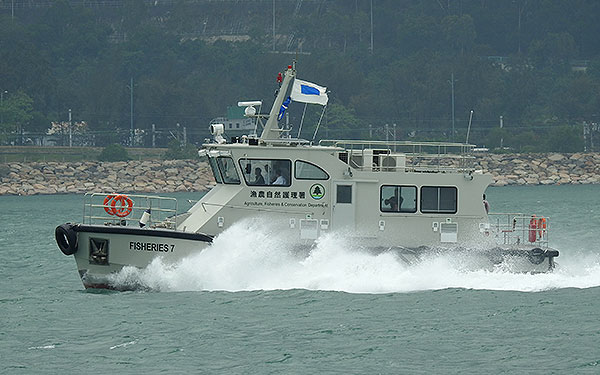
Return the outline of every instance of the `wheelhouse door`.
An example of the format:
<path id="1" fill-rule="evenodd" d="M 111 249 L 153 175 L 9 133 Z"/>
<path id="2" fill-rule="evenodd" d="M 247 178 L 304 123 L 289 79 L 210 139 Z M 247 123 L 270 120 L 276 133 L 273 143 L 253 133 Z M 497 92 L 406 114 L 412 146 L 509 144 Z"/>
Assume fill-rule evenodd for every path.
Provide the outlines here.
<path id="1" fill-rule="evenodd" d="M 348 229 L 355 230 L 355 183 L 344 181 L 342 182 L 334 182 L 334 196 L 332 224 L 335 229 Z"/>

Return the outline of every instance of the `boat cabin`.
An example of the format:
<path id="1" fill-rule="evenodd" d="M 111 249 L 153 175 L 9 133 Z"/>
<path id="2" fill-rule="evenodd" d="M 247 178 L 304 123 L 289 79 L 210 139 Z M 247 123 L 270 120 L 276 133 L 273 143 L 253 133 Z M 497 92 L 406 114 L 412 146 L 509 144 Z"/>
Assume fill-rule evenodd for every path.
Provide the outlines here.
<path id="1" fill-rule="evenodd" d="M 245 217 L 263 216 L 279 229 L 288 231 L 292 237 L 301 240 L 314 240 L 322 234 L 335 229 L 350 232 L 354 236 L 392 243 L 424 244 L 461 242 L 461 233 L 479 228 L 479 224 L 487 220 L 481 196 L 492 178 L 472 169 L 472 146 L 454 143 L 365 142 L 361 141 L 322 141 L 315 145 L 294 140 L 271 142 L 255 142 L 245 139 L 237 143 L 211 143 L 204 146 L 217 186 L 204 196 L 194 210 L 204 210 L 203 214 L 191 214 L 181 223 L 187 230 L 209 233 L 218 233 Z"/>

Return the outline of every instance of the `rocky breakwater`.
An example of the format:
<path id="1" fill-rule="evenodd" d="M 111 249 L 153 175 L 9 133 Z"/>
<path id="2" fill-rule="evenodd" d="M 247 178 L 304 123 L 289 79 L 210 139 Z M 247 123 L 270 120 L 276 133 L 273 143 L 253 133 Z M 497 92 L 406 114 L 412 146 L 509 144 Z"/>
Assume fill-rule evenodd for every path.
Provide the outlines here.
<path id="1" fill-rule="evenodd" d="M 55 162 L 33 163 L 9 163 L 0 165 L 0 195 L 23 195 L 69 193 L 101 192 L 160 193 L 209 190 L 214 184 L 214 180 L 208 166 L 205 162 L 190 160 L 169 160 L 165 161 L 92 162 L 84 162 L 62 163 Z"/>
<path id="2" fill-rule="evenodd" d="M 206 191 L 215 185 L 209 166 L 204 162 L 192 160 L 170 160 L 164 161 L 91 162 L 60 163 L 56 162 L 32 163 L 16 163 L 0 164 L 0 195 L 22 195 L 95 192 L 156 193 L 191 191 Z M 476 168 L 493 175 L 492 186 L 517 185 L 588 184 L 600 184 L 600 153 L 588 153 L 560 154 L 482 154 L 476 156 Z"/>
<path id="3" fill-rule="evenodd" d="M 481 155 L 477 157 L 478 168 L 493 175 L 492 185 L 496 186 L 515 185 L 542 185 L 565 184 L 600 184 L 600 153 L 583 153 L 565 154 L 553 153 L 551 154 L 491 154 Z"/>

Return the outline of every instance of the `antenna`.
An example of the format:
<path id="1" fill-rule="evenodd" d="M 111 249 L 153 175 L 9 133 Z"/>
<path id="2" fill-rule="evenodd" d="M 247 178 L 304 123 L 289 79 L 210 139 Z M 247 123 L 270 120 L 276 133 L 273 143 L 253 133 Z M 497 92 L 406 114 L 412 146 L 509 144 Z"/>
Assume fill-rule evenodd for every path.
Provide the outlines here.
<path id="1" fill-rule="evenodd" d="M 465 144 L 468 144 L 468 142 L 470 131 L 472 121 L 473 113 L 475 111 L 471 110 L 470 115 L 470 117 L 467 131 Z"/>
<path id="2" fill-rule="evenodd" d="M 321 122 L 322 119 L 324 114 L 327 107 L 327 105 L 325 105 L 324 107 L 323 105 L 323 110 L 320 117 L 316 127 L 315 131 L 313 135 L 312 141 L 314 142 L 315 139 L 320 126 Z"/>

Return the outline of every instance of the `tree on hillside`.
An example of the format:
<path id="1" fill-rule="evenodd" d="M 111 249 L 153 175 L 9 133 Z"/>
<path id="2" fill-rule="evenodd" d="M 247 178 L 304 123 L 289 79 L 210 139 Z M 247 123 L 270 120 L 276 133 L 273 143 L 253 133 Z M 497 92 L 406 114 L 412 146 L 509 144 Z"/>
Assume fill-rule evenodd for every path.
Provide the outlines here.
<path id="1" fill-rule="evenodd" d="M 542 68 L 547 67 L 560 70 L 565 71 L 569 68 L 569 61 L 575 57 L 577 52 L 577 48 L 573 36 L 565 31 L 561 33 L 549 33 L 544 39 L 533 41 L 528 51 L 530 57 L 535 66 Z"/>
<path id="2" fill-rule="evenodd" d="M 347 108 L 340 104 L 332 103 L 327 106 L 327 115 L 326 124 L 322 125 L 320 138 L 324 138 L 323 135 L 339 139 L 350 138 L 355 138 L 359 136 L 364 136 L 365 127 L 361 126 L 361 121 L 356 117 L 353 108 Z"/>
<path id="3" fill-rule="evenodd" d="M 597 117 L 600 113 L 600 81 L 589 75 L 579 73 L 575 73 L 563 77 L 556 82 L 554 86 L 550 101 L 553 114 L 558 117 L 567 120 L 582 121 Z"/>
<path id="4" fill-rule="evenodd" d="M 4 140 L 8 140 L 9 134 L 21 134 L 25 129 L 29 122 L 33 117 L 33 100 L 28 95 L 21 91 L 14 94 L 7 95 L 3 98 L 2 105 L 0 108 L 0 114 L 1 118 L 0 131 L 3 135 Z M 21 142 L 19 137 L 17 143 Z"/>
<path id="5" fill-rule="evenodd" d="M 472 17 L 467 14 L 463 15 L 451 15 L 444 17 L 441 21 L 441 26 L 447 42 L 450 48 L 450 55 L 459 53 L 463 54 L 467 51 L 473 48 L 476 37 L 476 33 Z"/>
<path id="6" fill-rule="evenodd" d="M 205 0 L 178 2 L 131 0 L 123 2 L 91 2 L 56 0 L 48 7 L 30 7 L 12 17 L 0 14 L 0 90 L 8 91 L 7 99 L 21 89 L 31 100 L 30 118 L 18 122 L 28 130 L 44 131 L 50 121 L 65 121 L 70 107 L 76 120 L 87 123 L 97 142 L 121 142 L 129 134 L 131 101 L 130 81 L 134 79 L 133 96 L 134 128 L 149 129 L 152 124 L 166 133 L 179 123 L 192 136 L 202 137 L 211 119 L 225 114 L 226 108 L 241 99 L 262 99 L 264 113 L 272 103 L 276 74 L 297 58 L 299 77 L 328 87 L 331 101 L 322 125 L 326 130 L 343 129 L 357 135 L 356 120 L 360 129 L 396 123 L 399 129 L 431 139 L 449 139 L 452 113 L 450 76 L 454 75 L 456 129 L 464 132 L 470 110 L 475 110 L 478 131 L 472 133 L 473 143 L 499 137 L 492 132 L 502 114 L 516 136 L 503 142 L 514 142 L 521 148 L 556 147 L 523 134 L 539 133 L 538 127 L 552 128 L 598 117 L 600 85 L 599 1 L 586 0 L 438 1 L 390 0 L 369 0 L 275 1 L 276 48 L 290 53 L 272 53 L 273 1 L 215 1 Z M 573 59 L 591 60 L 585 72 L 572 72 Z M 289 109 L 291 123 L 298 124 L 303 110 Z M 3 108 L 3 132 L 9 126 L 7 108 Z M 320 112 L 307 110 L 307 115 L 316 122 Z M 371 35 L 376 46 L 370 54 Z M 240 42 L 226 42 L 227 37 Z"/>

